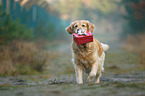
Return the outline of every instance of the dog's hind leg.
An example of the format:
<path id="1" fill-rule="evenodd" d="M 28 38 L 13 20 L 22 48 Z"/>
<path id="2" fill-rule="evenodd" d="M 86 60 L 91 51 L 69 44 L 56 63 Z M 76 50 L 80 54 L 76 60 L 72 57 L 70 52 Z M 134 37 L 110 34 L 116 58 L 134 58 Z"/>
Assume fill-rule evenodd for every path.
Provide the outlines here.
<path id="1" fill-rule="evenodd" d="M 102 72 L 101 69 L 102 71 L 101 66 L 99 66 L 98 71 L 96 75 L 96 79 L 95 83 L 99 83 L 100 82 L 101 72 Z"/>

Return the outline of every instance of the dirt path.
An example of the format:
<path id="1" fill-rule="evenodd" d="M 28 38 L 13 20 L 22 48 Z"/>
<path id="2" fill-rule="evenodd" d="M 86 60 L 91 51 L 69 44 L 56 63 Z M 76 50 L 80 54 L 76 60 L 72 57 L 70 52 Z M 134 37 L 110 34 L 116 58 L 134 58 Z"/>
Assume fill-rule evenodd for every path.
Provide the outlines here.
<path id="1" fill-rule="evenodd" d="M 112 76 L 108 77 L 107 78 L 103 76 L 101 79 L 101 80 L 100 84 L 86 84 L 80 85 L 76 84 L 74 75 L 66 75 L 59 77 L 57 77 L 61 79 L 49 79 L 44 77 L 46 77 L 45 75 L 37 76 L 20 76 L 14 77 L 0 78 L 0 96 L 43 96 L 48 96 L 52 95 L 56 96 L 57 95 L 62 96 L 66 95 L 73 96 L 92 96 L 96 95 L 103 96 L 107 95 L 108 96 L 144 96 L 145 94 L 145 76 L 141 73 L 139 74 L 134 75 L 128 74 L 114 74 L 112 78 Z"/>
<path id="2" fill-rule="evenodd" d="M 86 84 L 80 85 L 76 84 L 73 66 L 71 62 L 71 52 L 69 47 L 66 47 L 68 51 L 69 52 L 64 52 L 64 50 L 67 51 L 62 47 L 64 46 L 59 46 L 61 47 L 59 51 L 59 52 L 52 51 L 54 52 L 54 53 L 51 60 L 48 62 L 47 71 L 43 74 L 48 74 L 46 75 L 39 75 L 25 76 L 5 77 L 0 77 L 0 96 L 58 96 L 96 96 L 145 96 L 145 68 L 139 62 L 138 56 L 135 54 L 131 54 L 121 50 L 116 50 L 111 49 L 106 55 L 105 67 L 105 71 L 102 76 L 100 84 Z M 85 81 L 87 77 L 85 75 L 84 77 L 84 81 Z"/>

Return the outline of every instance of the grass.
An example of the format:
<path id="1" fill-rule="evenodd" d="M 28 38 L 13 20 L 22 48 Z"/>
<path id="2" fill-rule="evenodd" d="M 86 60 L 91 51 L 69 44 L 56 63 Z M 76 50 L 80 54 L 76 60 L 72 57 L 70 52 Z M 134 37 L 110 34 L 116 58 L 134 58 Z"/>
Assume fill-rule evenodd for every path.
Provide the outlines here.
<path id="1" fill-rule="evenodd" d="M 49 55 L 45 53 L 48 53 L 37 48 L 36 44 L 32 43 L 33 42 L 16 41 L 12 41 L 10 44 L 6 45 L 1 45 L 0 48 L 0 75 L 3 76 L 19 75 L 30 74 L 36 74 L 43 71 L 43 67 L 44 67 L 48 56 L 46 55 Z"/>
<path id="2" fill-rule="evenodd" d="M 95 96 L 96 94 L 100 96 L 106 96 L 104 95 L 113 96 L 133 96 L 137 95 L 138 96 L 138 94 L 144 96 L 145 82 L 144 84 L 141 80 L 141 83 L 135 82 L 122 82 L 119 78 L 128 79 L 144 80 L 144 77 L 131 77 L 129 78 L 125 76 L 123 78 L 122 76 L 118 77 L 114 77 L 115 79 L 117 78 L 119 79 L 117 81 L 113 80 L 112 75 L 121 73 L 126 74 L 136 75 L 141 74 L 140 72 L 143 71 L 144 73 L 144 67 L 140 64 L 140 60 L 138 54 L 134 53 L 130 53 L 119 49 L 120 50 L 114 50 L 110 48 L 110 49 L 111 50 L 106 53 L 106 58 L 104 66 L 105 67 L 105 71 L 102 75 L 100 84 L 86 84 L 86 83 L 82 85 L 75 84 L 75 74 L 74 70 L 73 65 L 71 62 L 71 57 L 72 59 L 71 53 L 71 49 L 63 48 L 67 50 L 62 51 L 58 50 L 63 46 L 60 46 L 58 42 L 53 45 L 52 41 L 53 48 L 50 43 L 48 46 L 49 48 L 48 57 L 48 59 L 45 66 L 46 70 L 42 73 L 47 75 L 40 75 L 26 76 L 14 77 L 12 78 L 17 78 L 25 81 L 26 85 L 13 85 L 10 83 L 1 84 L 0 87 L 0 95 L 6 94 L 10 94 L 8 95 L 11 96 L 11 94 L 16 95 L 15 93 L 19 92 L 23 92 L 24 95 L 29 94 L 32 96 L 36 93 L 37 95 L 46 96 L 51 94 L 54 95 L 62 95 L 64 96 L 73 94 L 72 95 L 72 96 L 76 95 L 85 96 Z M 27 74 L 31 72 L 31 68 L 26 68 L 28 73 L 23 72 L 23 66 L 18 66 L 22 69 L 18 70 L 24 73 L 22 74 Z M 9 82 L 14 82 L 9 79 L 9 77 L 8 76 L 6 80 L 10 80 Z M 0 78 L 0 82 L 4 82 L 4 80 Z M 10 89 L 13 89 L 14 93 L 11 93 Z M 38 55 L 37 59 L 38 58 L 42 56 L 35 54 L 35 56 Z M 66 80 L 66 82 L 61 82 L 61 80 Z M 38 69 L 35 66 L 36 70 Z M 138 74 L 135 73 L 139 72 Z M 70 46 L 70 44 L 67 45 Z M 28 65 L 30 64 L 25 64 Z M 56 83 L 55 81 L 56 78 Z"/>
<path id="3" fill-rule="evenodd" d="M 133 53 L 122 50 L 118 53 L 117 52 L 113 52 L 113 50 L 110 50 L 112 51 L 106 54 L 106 58 L 104 68 L 105 66 L 105 71 L 112 71 L 116 73 L 125 73 L 133 71 L 140 71 L 145 69 L 145 66 L 144 68 L 143 64 L 140 63 L 140 58 L 138 54 L 137 53 Z"/>
<path id="4" fill-rule="evenodd" d="M 117 88 L 122 88 L 126 87 L 133 88 L 138 88 L 144 90 L 145 88 L 145 83 L 123 83 L 115 82 L 110 84 Z"/>
<path id="5" fill-rule="evenodd" d="M 139 88 L 143 90 L 145 89 L 145 83 L 127 83 L 113 82 L 106 82 L 108 83 L 105 82 L 98 84 L 82 84 L 84 85 L 72 84 L 71 83 L 69 84 L 62 83 L 64 84 L 60 83 L 56 84 L 53 85 L 60 86 L 64 86 L 63 90 L 64 89 L 67 89 L 75 86 L 80 87 L 81 90 L 90 90 L 98 88 L 109 87 L 122 88 L 126 87 L 131 88 Z M 35 87 L 39 85 L 11 85 L 6 83 L 2 85 L 0 85 L 0 88 L 10 87 L 15 88 L 21 87 L 19 88 L 24 87 Z M 38 86 L 50 86 L 54 84 L 47 84 L 49 85 L 43 84 Z M 32 81 L 27 81 L 30 82 Z"/>

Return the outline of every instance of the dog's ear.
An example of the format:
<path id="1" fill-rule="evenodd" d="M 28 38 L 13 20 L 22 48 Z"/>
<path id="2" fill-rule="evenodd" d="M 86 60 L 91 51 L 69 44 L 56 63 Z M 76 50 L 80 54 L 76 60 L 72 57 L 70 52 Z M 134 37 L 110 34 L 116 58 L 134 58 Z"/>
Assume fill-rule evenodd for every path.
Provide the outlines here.
<path id="1" fill-rule="evenodd" d="M 94 30 L 94 25 L 88 21 L 87 24 L 87 30 L 91 31 L 92 34 Z"/>
<path id="2" fill-rule="evenodd" d="M 72 34 L 74 30 L 74 22 L 72 22 L 65 30 L 70 34 Z"/>

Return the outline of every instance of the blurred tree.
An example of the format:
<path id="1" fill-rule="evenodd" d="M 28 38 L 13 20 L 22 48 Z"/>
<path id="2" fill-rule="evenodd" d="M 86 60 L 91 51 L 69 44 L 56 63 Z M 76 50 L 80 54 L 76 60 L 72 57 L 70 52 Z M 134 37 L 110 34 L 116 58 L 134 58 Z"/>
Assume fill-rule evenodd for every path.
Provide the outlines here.
<path id="1" fill-rule="evenodd" d="M 11 19 L 15 21 L 18 17 L 21 24 L 25 24 L 27 28 L 33 28 L 34 32 L 33 35 L 35 40 L 36 39 L 40 38 L 43 39 L 48 39 L 52 38 L 56 40 L 57 39 L 57 35 L 63 33 L 64 36 L 64 31 L 65 27 L 68 23 L 70 21 L 63 20 L 58 16 L 53 15 L 56 14 L 56 10 L 52 16 L 52 10 L 50 13 L 49 5 L 46 0 L 18 0 L 16 3 L 14 0 L 10 0 L 10 7 L 9 11 L 10 13 Z M 2 0 L 3 5 L 3 10 L 6 10 L 6 5 L 7 7 L 8 2 L 5 1 L 7 0 Z M 44 22 L 41 22 L 42 21 Z M 38 32 L 39 31 L 41 32 Z"/>
<path id="2" fill-rule="evenodd" d="M 36 30 L 36 38 L 41 39 L 50 40 L 54 40 L 52 39 L 56 38 L 56 34 L 54 28 L 55 27 L 51 25 L 53 24 L 49 24 L 50 25 L 46 26 L 47 24 L 44 24 L 47 22 L 41 21 L 40 21 L 37 26 L 35 32 Z"/>
<path id="3" fill-rule="evenodd" d="M 80 18 L 84 19 L 86 17 L 91 20 L 94 21 L 95 18 L 99 16 L 102 17 L 103 15 L 107 15 L 113 12 L 117 9 L 117 6 L 116 1 L 112 0 L 85 0 L 57 0 L 53 2 L 50 6 L 59 12 L 62 18 L 65 19 L 71 19 L 69 20 L 80 19 Z M 84 18 L 82 18 L 83 16 Z"/>
<path id="4" fill-rule="evenodd" d="M 1 19 L 0 26 L 0 43 L 7 43 L 12 40 L 15 39 L 31 39 L 33 37 L 33 33 L 32 29 L 30 29 L 28 30 L 25 25 L 20 24 L 18 19 L 13 21 L 11 20 L 11 16 L 7 14 L 1 10 L 2 8 L 2 6 L 0 6 L 0 21 Z"/>
<path id="5" fill-rule="evenodd" d="M 89 8 L 97 10 L 103 13 L 103 14 L 107 14 L 112 12 L 116 10 L 117 7 L 116 2 L 117 1 L 112 0 L 82 0 L 83 3 Z"/>
<path id="6" fill-rule="evenodd" d="M 19 1 L 21 6 L 25 6 L 28 10 L 29 9 L 34 5 L 39 5 L 46 9 L 48 9 L 49 5 L 48 7 L 48 4 L 46 0 L 21 0 Z"/>
<path id="7" fill-rule="evenodd" d="M 123 17 L 128 21 L 128 27 L 129 25 L 128 29 L 127 27 L 128 31 L 124 33 L 126 34 L 126 33 L 132 34 L 136 34 L 145 32 L 145 25 L 144 27 L 145 23 L 145 1 L 143 0 L 123 0 L 122 3 L 125 4 L 125 7 L 127 15 Z"/>

